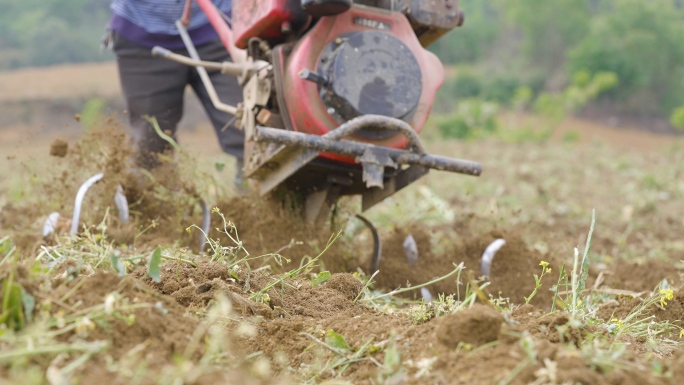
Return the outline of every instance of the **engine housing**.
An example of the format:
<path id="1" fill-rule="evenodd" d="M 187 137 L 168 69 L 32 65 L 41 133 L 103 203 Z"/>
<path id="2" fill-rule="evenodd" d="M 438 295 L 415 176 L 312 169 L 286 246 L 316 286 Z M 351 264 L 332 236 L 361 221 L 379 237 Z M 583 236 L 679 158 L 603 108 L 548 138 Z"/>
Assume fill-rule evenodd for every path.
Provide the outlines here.
<path id="1" fill-rule="evenodd" d="M 394 117 L 404 120 L 417 132 L 421 131 L 428 117 L 436 92 L 444 80 L 443 66 L 436 56 L 422 47 L 406 17 L 401 13 L 363 6 L 355 5 L 349 11 L 333 17 L 323 17 L 290 49 L 277 48 L 274 52 L 280 71 L 275 73 L 282 89 L 281 108 L 286 125 L 293 130 L 310 134 L 323 135 L 355 116 L 371 113 Z M 405 148 L 408 143 L 403 135 L 392 132 L 373 132 L 366 130 L 355 135 L 355 139 L 391 148 Z M 299 75 L 303 69 L 308 69 L 322 77 L 324 81 L 314 82 L 303 78 Z M 353 164 L 353 159 L 330 154 L 321 154 L 321 156 Z"/>

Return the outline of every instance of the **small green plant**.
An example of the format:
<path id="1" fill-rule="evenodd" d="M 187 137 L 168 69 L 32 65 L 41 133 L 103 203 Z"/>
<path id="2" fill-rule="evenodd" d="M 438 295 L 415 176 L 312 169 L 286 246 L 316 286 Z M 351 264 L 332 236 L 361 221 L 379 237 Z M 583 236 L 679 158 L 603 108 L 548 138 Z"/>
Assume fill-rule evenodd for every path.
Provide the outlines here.
<path id="1" fill-rule="evenodd" d="M 525 303 L 528 304 L 534 298 L 538 291 L 542 286 L 542 280 L 544 276 L 553 270 L 549 267 L 549 263 L 545 261 L 541 261 L 539 265 L 542 267 L 540 275 L 534 274 L 535 283 L 535 287 L 532 293 L 527 297 L 525 297 Z"/>
<path id="2" fill-rule="evenodd" d="M 25 292 L 22 287 L 18 283 L 14 281 L 14 272 L 12 269 L 8 279 L 3 280 L 2 285 L 2 313 L 0 313 L 0 324 L 4 324 L 8 329 L 19 330 L 23 329 L 26 324 L 26 319 L 28 314 L 24 314 L 24 300 Z"/>
<path id="3" fill-rule="evenodd" d="M 307 332 L 299 334 L 312 341 L 313 345 L 318 346 L 332 353 L 333 357 L 329 359 L 309 376 L 307 383 L 316 383 L 319 378 L 325 373 L 333 373 L 334 377 L 344 374 L 351 364 L 363 361 L 371 361 L 378 365 L 376 361 L 371 359 L 369 355 L 377 351 L 379 347 L 372 345 L 373 339 L 371 338 L 367 340 L 356 350 L 351 347 L 343 336 L 329 328 L 325 333 L 324 341 Z"/>
<path id="4" fill-rule="evenodd" d="M 527 86 L 521 86 L 516 89 L 513 95 L 511 102 L 511 106 L 515 109 L 520 111 L 528 107 L 533 98 L 534 94 L 533 90 Z"/>
<path id="5" fill-rule="evenodd" d="M 412 306 L 408 309 L 408 313 L 414 324 L 421 324 L 426 322 L 433 318 L 442 316 L 453 313 L 462 302 L 456 300 L 454 294 L 447 295 L 440 293 L 437 299 L 430 302 L 421 301 L 420 304 Z"/>
<path id="6" fill-rule="evenodd" d="M 680 130 L 684 130 L 684 106 L 678 108 L 673 111 L 670 117 L 670 123 L 675 129 Z"/>
<path id="7" fill-rule="evenodd" d="M 443 137 L 458 139 L 470 139 L 493 133 L 499 128 L 498 119 L 499 105 L 493 102 L 487 101 L 477 98 L 471 98 L 459 101 L 456 107 L 456 111 L 451 114 L 441 118 L 437 122 L 437 127 Z"/>
<path id="8" fill-rule="evenodd" d="M 390 338 L 389 343 L 385 350 L 384 360 L 382 369 L 378 373 L 377 379 L 379 383 L 396 383 L 394 382 L 403 383 L 400 379 L 403 375 L 402 370 L 402 364 L 401 355 L 396 345 L 396 336 L 393 334 Z"/>
<path id="9" fill-rule="evenodd" d="M 311 285 L 313 287 L 317 286 L 325 282 L 331 277 L 331 273 L 328 271 L 323 271 L 319 273 L 314 273 L 312 274 Z"/>
<path id="10" fill-rule="evenodd" d="M 158 283 L 161 282 L 160 263 L 161 265 L 161 248 L 157 246 L 150 256 L 147 271 L 147 273 L 153 281 Z"/>
<path id="11" fill-rule="evenodd" d="M 562 141 L 566 143 L 575 143 L 579 142 L 581 138 L 581 134 L 578 131 L 572 130 L 567 132 L 563 135 Z"/>
<path id="12" fill-rule="evenodd" d="M 582 303 L 581 299 L 580 299 L 582 291 L 585 289 L 588 276 L 590 262 L 589 253 L 591 248 L 593 235 L 595 224 L 595 210 L 592 210 L 592 217 L 591 224 L 581 261 L 579 257 L 579 248 L 574 248 L 574 263 L 572 275 L 572 302 L 571 300 L 572 307 L 571 309 L 573 318 L 576 317 L 578 308 Z M 579 265 L 579 271 L 578 268 L 578 263 Z"/>

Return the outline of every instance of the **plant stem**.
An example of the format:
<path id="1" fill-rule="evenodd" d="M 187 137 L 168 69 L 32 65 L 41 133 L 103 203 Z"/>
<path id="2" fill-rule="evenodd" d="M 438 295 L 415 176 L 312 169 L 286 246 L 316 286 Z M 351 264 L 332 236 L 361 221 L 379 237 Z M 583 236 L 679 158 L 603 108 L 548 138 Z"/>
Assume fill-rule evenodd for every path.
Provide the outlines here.
<path id="1" fill-rule="evenodd" d="M 577 279 L 577 267 L 579 259 L 579 252 L 577 248 L 575 248 L 574 256 L 574 260 L 571 287 L 572 285 L 572 316 L 574 319 L 576 315 L 577 305 L 577 298 L 578 294 Z"/>
<path id="2" fill-rule="evenodd" d="M 24 357 L 45 354 L 50 354 L 61 353 L 89 351 L 97 352 L 109 346 L 109 344 L 105 342 L 94 342 L 96 343 L 67 345 L 67 344 L 47 346 L 43 346 L 30 349 L 22 349 L 5 352 L 0 353 L 0 361 L 4 361 Z"/>
<path id="3" fill-rule="evenodd" d="M 5 257 L 0 262 L 0 266 L 2 266 L 5 262 L 5 261 L 9 259 L 16 250 L 16 246 L 13 246 Z M 2 243 L 1 241 L 0 244 Z"/>
<path id="4" fill-rule="evenodd" d="M 462 264 L 457 265 L 455 269 L 448 274 L 417 286 L 413 286 L 406 288 L 399 289 L 374 297 L 361 299 L 364 301 L 371 301 L 390 296 L 410 291 L 431 285 L 446 279 L 462 271 L 464 267 L 463 262 Z"/>
<path id="5" fill-rule="evenodd" d="M 144 119 L 150 123 L 153 127 L 155 131 L 161 138 L 169 143 L 174 149 L 174 150 L 179 151 L 180 149 L 179 145 L 177 143 L 174 139 L 163 132 L 160 127 L 156 119 L 156 118 L 145 115 L 143 118 Z"/>

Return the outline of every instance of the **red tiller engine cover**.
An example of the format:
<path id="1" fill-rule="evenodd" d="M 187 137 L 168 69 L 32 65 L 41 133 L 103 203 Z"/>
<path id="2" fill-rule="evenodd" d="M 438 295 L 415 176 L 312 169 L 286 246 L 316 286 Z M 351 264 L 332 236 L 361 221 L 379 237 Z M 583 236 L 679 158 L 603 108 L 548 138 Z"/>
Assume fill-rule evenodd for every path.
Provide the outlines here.
<path id="1" fill-rule="evenodd" d="M 306 22 L 309 18 L 302 8 L 299 0 L 265 0 L 239 1 L 233 1 L 232 14 L 232 24 L 231 28 L 235 37 L 235 45 L 239 48 L 243 49 L 247 48 L 249 38 L 256 37 L 272 42 L 281 40 L 283 33 L 283 28 L 286 24 L 297 26 Z"/>
<path id="2" fill-rule="evenodd" d="M 323 135 L 349 120 L 361 115 L 371 114 L 388 116 L 406 121 L 417 132 L 421 131 L 428 117 L 437 91 L 444 79 L 443 66 L 436 56 L 422 47 L 411 25 L 404 14 L 372 7 L 353 6 L 350 10 L 339 15 L 319 18 L 310 30 L 292 46 L 281 45 L 274 48 L 275 73 L 281 113 L 288 128 L 308 134 Z M 298 14 L 294 10 L 300 1 L 270 0 L 259 3 L 258 10 L 247 11 L 255 2 L 237 0 L 234 13 L 236 41 L 243 42 L 254 36 L 273 42 L 279 39 L 280 26 L 285 21 L 294 22 Z M 404 136 L 391 131 L 363 130 L 354 135 L 353 139 L 391 148 L 404 148 L 409 144 Z M 346 163 L 356 163 L 352 158 L 331 154 L 320 154 L 324 157 Z M 307 80 L 300 76 L 301 70 L 309 70 L 310 75 Z M 254 23 L 246 27 L 247 22 Z"/>

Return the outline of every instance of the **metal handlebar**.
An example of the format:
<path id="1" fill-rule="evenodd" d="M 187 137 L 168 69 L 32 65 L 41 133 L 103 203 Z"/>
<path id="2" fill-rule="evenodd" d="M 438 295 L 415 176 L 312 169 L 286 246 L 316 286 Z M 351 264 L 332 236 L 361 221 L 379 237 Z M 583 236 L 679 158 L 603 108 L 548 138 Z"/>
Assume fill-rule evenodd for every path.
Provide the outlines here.
<path id="1" fill-rule="evenodd" d="M 171 60 L 188 66 L 197 67 L 202 67 L 211 70 L 217 70 L 224 74 L 235 76 L 240 76 L 243 74 L 244 66 L 230 62 L 212 62 L 200 60 L 195 60 L 182 55 L 176 54 L 165 48 L 157 46 L 152 48 L 152 55 Z"/>

